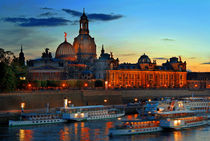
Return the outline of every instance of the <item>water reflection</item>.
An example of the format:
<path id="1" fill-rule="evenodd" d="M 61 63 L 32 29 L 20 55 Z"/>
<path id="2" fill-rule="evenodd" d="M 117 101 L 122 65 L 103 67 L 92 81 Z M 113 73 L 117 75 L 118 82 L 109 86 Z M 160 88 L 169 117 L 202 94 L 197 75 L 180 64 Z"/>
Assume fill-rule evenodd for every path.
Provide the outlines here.
<path id="1" fill-rule="evenodd" d="M 182 135 L 181 131 L 175 131 L 173 132 L 174 134 L 174 141 L 181 141 L 182 139 Z"/>
<path id="2" fill-rule="evenodd" d="M 72 141 L 106 141 L 110 140 L 115 141 L 124 141 L 128 140 L 133 141 L 141 140 L 148 141 L 165 140 L 169 141 L 194 140 L 198 140 L 203 141 L 210 138 L 210 127 L 208 126 L 201 127 L 178 131 L 150 133 L 136 135 L 120 136 L 109 138 L 108 133 L 109 133 L 109 129 L 113 127 L 116 122 L 120 122 L 116 119 L 112 119 L 110 120 L 101 120 L 93 121 L 79 122 L 64 124 L 60 124 L 44 125 L 38 126 L 16 127 L 12 128 L 6 127 L 0 127 L 0 140 L 9 140 L 7 141 L 16 140 L 24 141 L 39 140 L 46 140 L 53 141 L 51 140 Z M 136 114 L 135 116 L 127 116 L 126 119 L 131 119 L 136 118 Z"/>
<path id="3" fill-rule="evenodd" d="M 19 140 L 22 141 L 31 141 L 32 140 L 33 132 L 32 130 L 28 130 L 20 129 L 19 132 Z"/>
<path id="4" fill-rule="evenodd" d="M 70 136 L 69 133 L 70 135 L 69 128 L 66 126 L 64 126 L 64 128 L 60 130 L 59 134 L 60 132 L 60 140 L 64 141 L 67 140 L 71 140 Z"/>

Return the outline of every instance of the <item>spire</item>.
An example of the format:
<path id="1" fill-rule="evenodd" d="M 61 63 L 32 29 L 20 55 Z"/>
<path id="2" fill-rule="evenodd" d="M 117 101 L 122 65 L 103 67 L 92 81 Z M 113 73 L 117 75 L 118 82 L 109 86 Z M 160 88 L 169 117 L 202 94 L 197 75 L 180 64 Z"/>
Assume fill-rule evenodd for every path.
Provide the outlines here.
<path id="1" fill-rule="evenodd" d="M 25 57 L 24 56 L 22 44 L 21 45 L 21 50 L 19 54 L 19 62 L 23 67 L 25 63 Z"/>
<path id="2" fill-rule="evenodd" d="M 21 52 L 23 52 L 22 47 L 22 43 L 21 46 Z"/>
<path id="3" fill-rule="evenodd" d="M 104 45 L 102 43 L 102 47 L 101 54 L 104 54 L 105 50 L 104 49 Z"/>
<path id="4" fill-rule="evenodd" d="M 85 14 L 85 10 L 83 7 L 83 13 L 81 17 L 80 18 L 80 29 L 79 33 L 82 34 L 89 34 L 88 23 L 88 19 L 86 15 Z"/>
<path id="5" fill-rule="evenodd" d="M 83 8 L 83 14 L 85 14 L 85 8 Z"/>
<path id="6" fill-rule="evenodd" d="M 113 58 L 113 54 L 114 53 L 110 52 L 110 57 Z"/>

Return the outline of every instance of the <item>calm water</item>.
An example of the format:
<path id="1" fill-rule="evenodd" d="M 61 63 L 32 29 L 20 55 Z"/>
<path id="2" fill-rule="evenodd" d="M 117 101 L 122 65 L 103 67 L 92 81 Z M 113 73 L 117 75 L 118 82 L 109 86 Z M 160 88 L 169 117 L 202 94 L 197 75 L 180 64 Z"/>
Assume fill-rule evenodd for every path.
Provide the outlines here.
<path id="1" fill-rule="evenodd" d="M 119 120 L 114 119 L 112 120 L 101 120 L 95 121 L 79 122 L 63 124 L 63 123 L 59 124 L 43 125 L 37 126 L 15 127 L 0 127 L 0 140 L 11 141 L 19 140 L 24 141 L 30 141 L 35 140 L 42 141 L 47 140 L 52 141 L 56 140 L 73 141 L 106 141 L 110 140 L 117 141 L 125 141 L 129 140 L 134 141 L 140 140 L 149 141 L 154 141 L 158 140 L 163 141 L 194 141 L 192 140 L 201 141 L 210 141 L 210 126 L 204 126 L 180 131 L 162 132 L 144 134 L 138 135 L 120 136 L 109 138 L 108 136 L 109 128 L 113 127 L 113 125 Z M 133 118 L 133 116 L 127 116 L 128 119 Z"/>

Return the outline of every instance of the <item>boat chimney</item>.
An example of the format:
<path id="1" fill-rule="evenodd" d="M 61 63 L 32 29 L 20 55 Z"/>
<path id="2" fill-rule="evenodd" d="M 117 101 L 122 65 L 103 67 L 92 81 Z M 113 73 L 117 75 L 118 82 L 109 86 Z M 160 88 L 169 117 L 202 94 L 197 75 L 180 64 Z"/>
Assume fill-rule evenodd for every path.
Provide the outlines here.
<path id="1" fill-rule="evenodd" d="M 68 100 L 65 96 L 64 101 L 64 108 L 67 108 L 68 106 Z"/>

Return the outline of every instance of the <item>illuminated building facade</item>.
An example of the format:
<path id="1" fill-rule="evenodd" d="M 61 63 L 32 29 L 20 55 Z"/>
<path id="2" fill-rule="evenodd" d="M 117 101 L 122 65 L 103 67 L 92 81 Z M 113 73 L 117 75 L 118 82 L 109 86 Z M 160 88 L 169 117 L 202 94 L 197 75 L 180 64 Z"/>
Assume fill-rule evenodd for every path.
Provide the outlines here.
<path id="1" fill-rule="evenodd" d="M 202 89 L 206 89 L 206 88 L 210 89 L 210 72 L 188 72 L 187 77 L 188 88 L 191 89 L 197 90 Z"/>
<path id="2" fill-rule="evenodd" d="M 181 59 L 178 62 L 178 58 L 174 57 L 170 58 L 170 61 L 168 61 L 161 66 L 157 66 L 155 59 L 152 63 L 148 56 L 144 54 L 139 59 L 137 64 L 130 64 L 126 63 L 122 64 L 119 65 L 118 69 L 112 70 L 107 70 L 106 73 L 106 81 L 107 81 L 110 88 L 181 88 L 186 87 L 187 83 L 187 81 L 186 62 L 182 62 Z"/>

